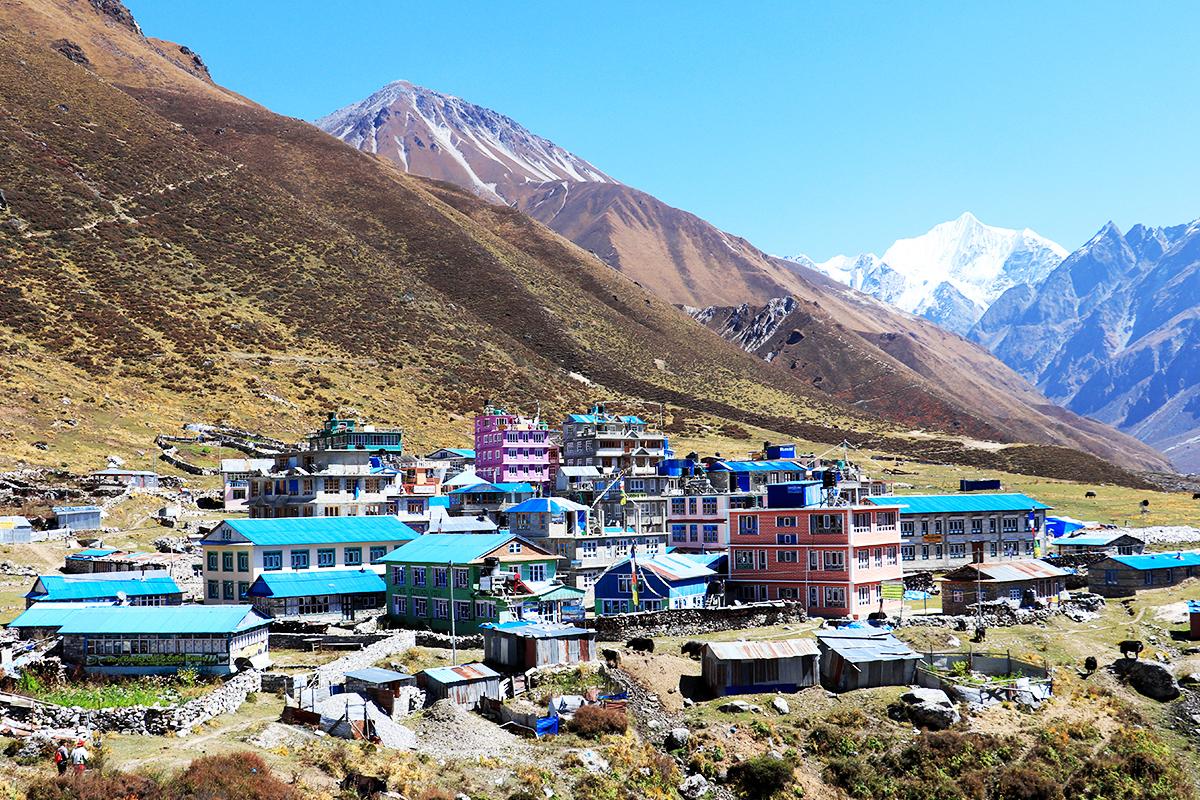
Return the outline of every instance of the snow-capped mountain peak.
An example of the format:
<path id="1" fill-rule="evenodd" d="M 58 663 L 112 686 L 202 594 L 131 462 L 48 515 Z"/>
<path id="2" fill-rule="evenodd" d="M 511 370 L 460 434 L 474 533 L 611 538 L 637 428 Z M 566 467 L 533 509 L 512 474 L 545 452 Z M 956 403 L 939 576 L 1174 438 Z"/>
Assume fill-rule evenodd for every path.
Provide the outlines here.
<path id="1" fill-rule="evenodd" d="M 511 203 L 517 187 L 559 180 L 610 183 L 618 183 L 595 167 L 548 140 L 534 134 L 506 116 L 458 98 L 429 90 L 403 80 L 390 83 L 369 97 L 319 119 L 313 124 L 351 145 L 392 159 L 411 173 L 448 180 L 473 189 L 478 194 L 490 200 Z"/>
<path id="2" fill-rule="evenodd" d="M 817 270 L 841 282 L 960 333 L 966 333 L 996 299 L 1008 289 L 1019 284 L 1037 285 L 1068 255 L 1065 249 L 1027 229 L 1019 231 L 984 225 L 968 211 L 955 220 L 939 224 L 922 236 L 896 241 L 880 258 L 868 253 L 855 257 L 839 256 L 817 265 L 804 256 L 787 259 Z"/>

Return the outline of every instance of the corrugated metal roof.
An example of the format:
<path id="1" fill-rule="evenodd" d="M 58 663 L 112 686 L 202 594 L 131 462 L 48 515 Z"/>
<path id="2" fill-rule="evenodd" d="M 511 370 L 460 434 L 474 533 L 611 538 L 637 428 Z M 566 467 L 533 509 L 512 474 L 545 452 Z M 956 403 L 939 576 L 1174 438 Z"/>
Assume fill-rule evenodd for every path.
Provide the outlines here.
<path id="1" fill-rule="evenodd" d="M 669 582 L 711 576 L 717 574 L 714 570 L 694 560 L 672 553 L 668 553 L 649 558 L 638 558 L 636 562 L 638 570 L 647 570 Z M 630 564 L 631 558 L 626 558 L 610 567 L 605 572 L 615 572 L 619 574 L 628 574 L 631 569 Z"/>
<path id="2" fill-rule="evenodd" d="M 810 639 L 794 639 L 780 641 L 758 642 L 709 642 L 706 647 L 720 660 L 753 660 L 779 658 L 790 658 L 817 655 L 819 651 L 815 642 Z"/>
<path id="3" fill-rule="evenodd" d="M 902 513 L 909 514 L 959 513 L 980 513 L 992 511 L 1017 511 L 1044 510 L 1052 507 L 1019 493 L 1000 494 L 938 495 L 907 495 L 879 498 L 881 505 L 900 505 Z M 876 497 L 867 497 L 867 501 L 875 503 Z"/>
<path id="4" fill-rule="evenodd" d="M 947 573 L 941 580 L 961 583 L 965 579 L 973 582 L 976 578 L 974 573 L 978 571 L 984 581 L 1007 582 L 1060 577 L 1070 573 L 1039 559 L 1029 559 L 990 563 L 969 564 Z"/>
<path id="5" fill-rule="evenodd" d="M 1122 556 L 1113 556 L 1110 560 L 1116 561 L 1133 569 L 1142 570 L 1192 566 L 1200 565 L 1200 554 L 1189 552 L 1181 552 L 1177 553 L 1164 553 Z"/>
<path id="6" fill-rule="evenodd" d="M 594 632 L 590 630 L 563 623 L 533 623 L 522 621 L 515 621 L 504 623 L 486 623 L 479 625 L 481 629 L 490 629 L 527 638 L 570 638 L 578 636 L 595 636 Z"/>
<path id="7" fill-rule="evenodd" d="M 452 684 L 499 677 L 499 673 L 481 663 L 473 663 L 459 666 L 432 668 L 424 671 L 427 676 L 443 684 Z"/>
<path id="8" fill-rule="evenodd" d="M 599 469 L 593 466 L 560 466 L 559 472 L 568 477 L 600 477 L 601 473 Z"/>
<path id="9" fill-rule="evenodd" d="M 709 471 L 754 472 L 759 471 L 798 471 L 803 472 L 804 468 L 791 461 L 776 460 L 772 461 L 716 461 L 708 467 Z"/>
<path id="10" fill-rule="evenodd" d="M 1124 532 L 1118 531 L 1117 532 L 1099 533 L 1089 533 L 1080 535 L 1061 538 L 1053 543 L 1059 546 L 1069 545 L 1092 546 L 1106 546 L 1118 539 L 1131 535 Z M 1137 539 L 1137 537 L 1131 536 L 1131 538 Z"/>
<path id="11" fill-rule="evenodd" d="M 94 580 L 71 580 L 68 576 L 56 575 L 43 575 L 38 579 L 45 593 L 35 593 L 37 584 L 25 597 L 44 597 L 49 600 L 61 600 L 115 598 L 119 592 L 124 592 L 128 597 L 165 594 L 177 594 L 181 591 L 173 579 L 168 576 L 157 575 L 150 577 L 131 577 Z"/>
<path id="12" fill-rule="evenodd" d="M 489 534 L 427 534 L 403 545 L 384 556 L 383 562 L 414 564 L 453 562 L 457 564 L 465 564 L 481 558 L 492 551 L 519 537 L 510 533 Z M 522 538 L 522 549 L 537 547 Z M 541 552 L 539 547 L 532 552 Z"/>
<path id="13" fill-rule="evenodd" d="M 818 631 L 816 635 L 819 644 L 837 653 L 844 659 L 853 663 L 863 663 L 875 661 L 886 661 L 919 659 L 920 655 L 890 633 L 874 632 L 855 629 L 849 631 L 836 630 L 829 632 Z"/>
<path id="14" fill-rule="evenodd" d="M 99 635 L 106 634 L 178 634 L 233 633 L 267 625 L 271 621 L 249 605 L 210 606 L 186 605 L 182 606 L 122 606 L 82 608 L 65 621 L 59 631 L 62 635 L 75 634 Z"/>
<path id="15" fill-rule="evenodd" d="M 77 553 L 67 556 L 67 558 L 78 558 L 85 559 L 108 555 L 120 552 L 119 550 L 91 549 L 86 549 Z"/>
<path id="16" fill-rule="evenodd" d="M 275 518 L 237 519 L 226 520 L 203 540 L 204 544 L 230 544 L 221 540 L 218 533 L 222 526 L 227 525 L 256 545 L 274 546 L 380 541 L 398 541 L 417 538 L 418 533 L 405 523 L 393 516 L 356 516 L 351 517 Z"/>
<path id="17" fill-rule="evenodd" d="M 15 628 L 32 627 L 57 627 L 62 625 L 64 621 L 74 614 L 85 608 L 112 608 L 116 603 L 112 601 L 98 602 L 60 602 L 44 601 L 35 604 L 21 614 L 6 626 Z"/>
<path id="18" fill-rule="evenodd" d="M 374 667 L 370 667 L 362 669 L 350 671 L 345 673 L 345 678 L 352 678 L 372 683 L 380 684 L 393 682 L 399 680 L 409 680 L 412 676 L 408 674 L 390 670 Z"/>
<path id="19" fill-rule="evenodd" d="M 557 514 L 578 511 L 587 511 L 589 507 L 564 498 L 532 498 L 506 510 L 509 513 L 552 513 Z"/>
<path id="20" fill-rule="evenodd" d="M 247 590 L 247 597 L 294 597 L 314 595 L 386 592 L 386 584 L 378 574 L 370 570 L 319 570 L 304 572 L 282 573 L 262 573 Z"/>

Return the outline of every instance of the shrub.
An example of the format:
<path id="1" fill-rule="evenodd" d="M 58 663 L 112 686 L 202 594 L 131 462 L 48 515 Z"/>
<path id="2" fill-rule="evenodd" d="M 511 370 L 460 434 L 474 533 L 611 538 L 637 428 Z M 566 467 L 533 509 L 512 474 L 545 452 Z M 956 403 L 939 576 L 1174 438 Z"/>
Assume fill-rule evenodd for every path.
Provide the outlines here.
<path id="1" fill-rule="evenodd" d="M 175 779 L 170 787 L 170 796 L 182 800 L 242 800 L 249 797 L 258 800 L 298 800 L 295 790 L 272 775 L 258 755 L 250 752 L 242 752 L 227 755 L 203 757 L 192 762 L 186 770 Z"/>
<path id="2" fill-rule="evenodd" d="M 741 795 L 754 798 L 767 798 L 779 793 L 793 783 L 795 763 L 790 759 L 777 759 L 765 754 L 739 763 L 730 768 L 728 772 L 731 783 L 736 785 Z"/>
<path id="3" fill-rule="evenodd" d="M 160 786 L 151 779 L 145 776 L 119 772 L 105 774 L 92 770 L 77 778 L 71 773 L 60 776 L 38 776 L 27 788 L 25 794 L 27 800 L 112 800 L 119 797 L 128 800 L 165 800 L 166 796 Z"/>
<path id="4" fill-rule="evenodd" d="M 607 708 L 597 705 L 586 705 L 577 710 L 568 724 L 568 730 L 588 738 L 594 738 L 606 733 L 624 733 L 628 727 L 628 719 L 624 711 L 614 708 Z"/>

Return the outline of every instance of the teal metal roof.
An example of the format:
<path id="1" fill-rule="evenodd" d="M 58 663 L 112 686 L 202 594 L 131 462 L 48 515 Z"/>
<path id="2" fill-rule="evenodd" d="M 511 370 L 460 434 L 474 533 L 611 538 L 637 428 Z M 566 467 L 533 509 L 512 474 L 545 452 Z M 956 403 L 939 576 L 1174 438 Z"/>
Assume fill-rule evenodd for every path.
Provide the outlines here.
<path id="1" fill-rule="evenodd" d="M 1114 556 L 1108 559 L 1140 571 L 1155 569 L 1195 566 L 1200 565 L 1200 554 L 1188 552 L 1178 553 L 1161 553 L 1140 555 Z"/>
<path id="2" fill-rule="evenodd" d="M 67 556 L 67 558 L 79 558 L 84 559 L 104 556 L 116 553 L 121 551 L 114 549 L 86 549 L 77 553 Z"/>
<path id="3" fill-rule="evenodd" d="M 587 511 L 589 507 L 564 498 L 532 498 L 508 509 L 506 513 L 552 513 L 559 514 L 567 512 L 582 511 Z"/>
<path id="4" fill-rule="evenodd" d="M 86 608 L 111 608 L 116 604 L 112 601 L 102 602 L 57 602 L 45 601 L 34 604 L 6 626 L 14 628 L 26 628 L 59 627 L 72 615 L 77 613 Z"/>
<path id="5" fill-rule="evenodd" d="M 351 517 L 278 518 L 226 520 L 203 540 L 202 544 L 231 544 L 220 539 L 217 533 L 225 524 L 256 545 L 279 546 L 306 544 L 336 544 L 350 542 L 393 541 L 417 538 L 417 532 L 398 518 L 390 516 L 357 516 Z"/>
<path id="6" fill-rule="evenodd" d="M 42 575 L 25 597 L 36 599 L 42 598 L 53 601 L 94 600 L 116 598 L 119 592 L 124 592 L 128 597 L 167 594 L 179 594 L 181 591 L 173 579 L 167 576 L 118 578 L 98 580 L 70 580 L 67 576 L 55 575 Z M 44 592 L 38 592 L 36 587 L 40 584 Z"/>
<path id="7" fill-rule="evenodd" d="M 533 493 L 533 486 L 528 483 L 485 482 L 481 481 L 472 485 L 453 490 L 450 494 L 496 493 L 507 494 Z"/>
<path id="8" fill-rule="evenodd" d="M 333 594 L 381 593 L 386 591 L 386 585 L 378 574 L 370 570 L 319 570 L 315 571 L 288 573 L 265 573 L 260 575 L 245 593 L 250 597 L 294 597 Z"/>
<path id="9" fill-rule="evenodd" d="M 778 461 L 721 461 L 715 462 L 707 469 L 711 471 L 751 472 L 770 471 L 804 471 L 804 468 L 791 461 L 776 460 Z"/>
<path id="10" fill-rule="evenodd" d="M 469 534 L 426 534 L 397 548 L 383 557 L 382 562 L 413 564 L 439 563 L 443 564 L 451 561 L 457 564 L 465 564 L 476 560 L 496 549 L 519 537 L 510 533 L 482 534 Z M 521 539 L 523 546 L 540 549 L 528 541 Z M 554 558 L 548 554 L 547 558 Z"/>
<path id="11" fill-rule="evenodd" d="M 66 620 L 58 632 L 63 635 L 146 634 L 173 634 L 234 633 L 267 625 L 271 621 L 249 605 L 204 606 L 198 605 L 179 606 L 117 606 L 105 608 L 82 608 Z"/>
<path id="12" fill-rule="evenodd" d="M 902 514 L 973 513 L 983 513 L 997 511 L 1006 511 L 1027 512 L 1031 510 L 1044 510 L 1052 507 L 1019 493 L 1001 494 L 935 495 L 892 496 L 880 499 L 879 505 L 898 506 Z M 874 503 L 876 498 L 872 497 L 867 500 Z"/>

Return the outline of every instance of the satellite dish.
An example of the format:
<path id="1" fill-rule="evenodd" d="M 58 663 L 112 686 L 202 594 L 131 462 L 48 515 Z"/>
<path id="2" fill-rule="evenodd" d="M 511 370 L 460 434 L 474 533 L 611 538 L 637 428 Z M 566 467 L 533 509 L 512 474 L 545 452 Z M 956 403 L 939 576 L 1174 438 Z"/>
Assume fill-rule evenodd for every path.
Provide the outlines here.
<path id="1" fill-rule="evenodd" d="M 118 591 L 117 596 L 118 603 L 121 605 L 125 605 L 127 602 L 127 592 L 123 591 Z"/>

